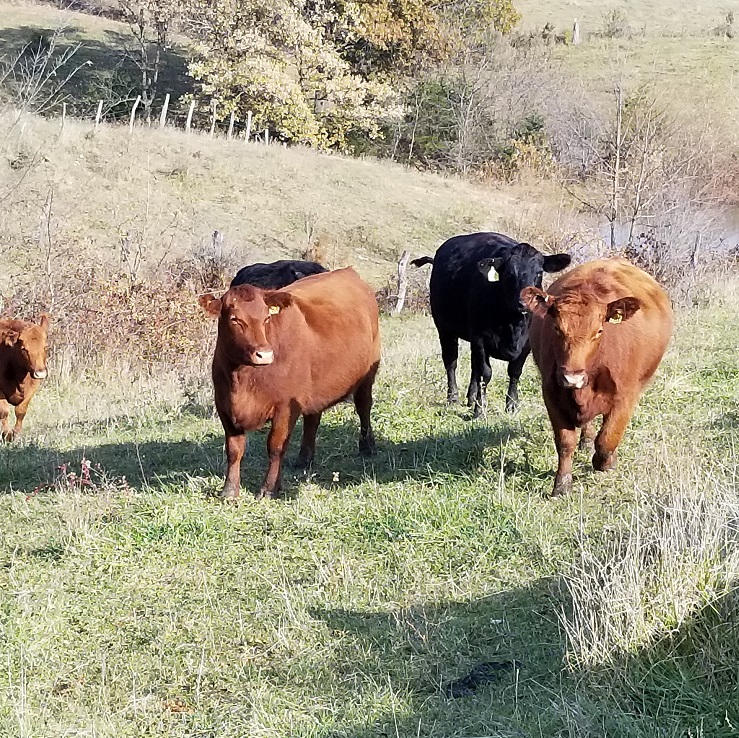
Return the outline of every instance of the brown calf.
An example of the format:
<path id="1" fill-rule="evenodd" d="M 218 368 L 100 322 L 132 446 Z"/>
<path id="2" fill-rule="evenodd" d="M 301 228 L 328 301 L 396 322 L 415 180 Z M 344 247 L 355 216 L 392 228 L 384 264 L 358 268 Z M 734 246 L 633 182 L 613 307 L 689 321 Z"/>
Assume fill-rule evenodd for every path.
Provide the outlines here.
<path id="1" fill-rule="evenodd" d="M 43 380 L 47 375 L 47 342 L 48 316 L 43 313 L 38 324 L 16 319 L 0 319 L 0 416 L 2 441 L 11 441 L 21 434 L 23 423 L 31 400 Z M 12 430 L 9 424 L 10 406 L 15 406 L 15 424 Z"/>
<path id="2" fill-rule="evenodd" d="M 660 363 L 672 333 L 673 320 L 669 297 L 652 277 L 623 259 L 616 258 L 590 262 L 572 270 L 554 282 L 547 293 L 533 286 L 522 290 L 522 300 L 533 314 L 530 335 L 532 352 L 542 378 L 543 396 L 553 428 L 559 461 L 552 495 L 570 493 L 572 485 L 572 460 L 577 440 L 577 428 L 581 429 L 580 446 L 586 448 L 595 438 L 594 469 L 601 471 L 611 469 L 616 463 L 618 447 L 639 398 Z M 593 420 L 599 415 L 603 416 L 602 426 L 596 436 Z"/>
<path id="3" fill-rule="evenodd" d="M 279 290 L 264 290 L 248 285 L 240 285 L 230 289 L 219 299 L 212 295 L 201 296 L 200 303 L 207 313 L 218 318 L 218 335 L 212 369 L 216 407 L 224 428 L 228 469 L 221 497 L 237 499 L 240 488 L 240 464 L 246 445 L 245 432 L 255 430 L 272 420 L 267 443 L 269 462 L 268 470 L 257 497 L 273 497 L 280 492 L 282 460 L 298 416 L 303 415 L 303 434 L 297 465 L 305 467 L 313 461 L 317 431 L 323 410 L 352 395 L 360 421 L 360 453 L 370 453 L 374 447 L 370 418 L 373 384 L 380 358 L 378 307 L 373 291 L 349 268 L 307 277 Z"/>

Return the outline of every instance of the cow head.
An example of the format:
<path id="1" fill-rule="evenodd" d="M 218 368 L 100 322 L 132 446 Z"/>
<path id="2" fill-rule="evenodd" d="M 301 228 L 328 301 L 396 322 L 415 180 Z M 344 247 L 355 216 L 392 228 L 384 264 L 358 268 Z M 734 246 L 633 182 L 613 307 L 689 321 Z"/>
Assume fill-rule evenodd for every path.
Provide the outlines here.
<path id="1" fill-rule="evenodd" d="M 271 364 L 274 360 L 274 352 L 268 336 L 270 320 L 292 304 L 292 295 L 281 291 L 263 290 L 244 284 L 229 289 L 220 299 L 211 294 L 201 296 L 198 301 L 208 315 L 219 318 L 218 335 L 228 354 L 239 363 L 258 366 Z"/>
<path id="2" fill-rule="evenodd" d="M 523 290 L 521 297 L 528 309 L 551 327 L 550 337 L 556 362 L 557 381 L 565 388 L 580 389 L 588 385 L 589 371 L 600 345 L 605 328 L 619 330 L 619 324 L 631 318 L 640 308 L 640 301 L 634 297 L 624 297 L 607 303 L 595 290 L 583 290 L 559 296 L 551 295 L 536 287 L 529 287 Z"/>
<path id="3" fill-rule="evenodd" d="M 530 286 L 541 287 L 544 272 L 552 273 L 560 271 L 568 266 L 571 261 L 570 255 L 563 253 L 551 255 L 544 255 L 528 243 L 520 243 L 513 247 L 501 248 L 499 252 L 491 257 L 480 260 L 477 265 L 480 272 L 487 281 L 499 283 L 497 288 L 503 292 L 502 308 L 510 312 L 516 312 L 523 315 L 528 315 L 527 309 L 520 297 L 523 289 Z"/>
<path id="4" fill-rule="evenodd" d="M 35 379 L 44 379 L 48 376 L 47 365 L 47 338 L 49 319 L 48 314 L 42 314 L 38 324 L 34 323 L 27 324 L 20 330 L 7 331 L 2 339 L 4 344 L 15 349 L 19 366 Z"/>

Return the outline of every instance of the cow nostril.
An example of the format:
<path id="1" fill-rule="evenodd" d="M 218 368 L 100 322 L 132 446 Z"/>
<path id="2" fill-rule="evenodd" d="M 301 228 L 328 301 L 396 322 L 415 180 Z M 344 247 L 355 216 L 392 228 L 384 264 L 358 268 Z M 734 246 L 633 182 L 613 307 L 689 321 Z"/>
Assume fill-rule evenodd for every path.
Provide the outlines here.
<path id="1" fill-rule="evenodd" d="M 254 351 L 253 358 L 255 364 L 264 365 L 273 363 L 274 356 L 273 351 L 269 350 Z"/>

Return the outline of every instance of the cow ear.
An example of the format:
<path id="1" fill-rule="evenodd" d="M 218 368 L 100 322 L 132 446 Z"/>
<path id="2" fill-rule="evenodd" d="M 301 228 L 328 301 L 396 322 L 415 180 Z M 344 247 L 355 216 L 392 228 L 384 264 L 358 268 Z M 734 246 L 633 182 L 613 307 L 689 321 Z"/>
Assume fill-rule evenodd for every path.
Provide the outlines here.
<path id="1" fill-rule="evenodd" d="M 273 291 L 264 293 L 264 300 L 268 307 L 270 315 L 274 315 L 293 304 L 293 297 L 288 293 L 280 291 Z"/>
<path id="2" fill-rule="evenodd" d="M 216 298 L 213 294 L 201 295 L 198 300 L 199 304 L 210 317 L 218 317 L 221 311 L 222 303 L 221 298 Z"/>
<path id="3" fill-rule="evenodd" d="M 48 329 L 50 317 L 47 313 L 42 313 L 40 316 L 39 325 L 44 332 L 48 332 Z"/>
<path id="4" fill-rule="evenodd" d="M 543 268 L 545 272 L 552 273 L 560 271 L 570 265 L 572 257 L 569 254 L 563 253 L 544 256 Z"/>
<path id="5" fill-rule="evenodd" d="M 8 331 L 3 338 L 3 343 L 8 346 L 12 347 L 17 343 L 20 337 L 19 332 L 15 331 Z"/>
<path id="6" fill-rule="evenodd" d="M 551 306 L 554 305 L 555 297 L 536 287 L 531 286 L 523 289 L 520 296 L 522 302 L 531 313 L 540 317 L 544 317 Z"/>
<path id="7" fill-rule="evenodd" d="M 486 279 L 487 281 L 492 282 L 498 281 L 499 277 L 498 272 L 502 265 L 502 258 L 487 258 L 479 261 L 477 265 L 480 272 Z"/>
<path id="8" fill-rule="evenodd" d="M 611 302 L 608 304 L 606 312 L 606 322 L 613 323 L 619 323 L 632 317 L 640 308 L 640 301 L 634 297 L 625 297 Z"/>

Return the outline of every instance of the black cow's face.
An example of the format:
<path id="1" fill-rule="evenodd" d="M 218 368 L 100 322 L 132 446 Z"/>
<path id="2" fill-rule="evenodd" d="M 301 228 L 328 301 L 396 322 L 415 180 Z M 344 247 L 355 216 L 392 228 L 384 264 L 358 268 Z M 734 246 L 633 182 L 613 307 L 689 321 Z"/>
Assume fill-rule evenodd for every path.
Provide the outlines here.
<path id="1" fill-rule="evenodd" d="M 200 304 L 209 315 L 219 318 L 218 336 L 230 356 L 239 363 L 255 366 L 271 365 L 274 360 L 274 352 L 268 336 L 269 330 L 268 326 L 273 317 L 292 303 L 291 295 L 279 291 L 263 290 L 247 285 L 240 285 L 230 289 L 219 299 L 212 295 L 205 295 L 200 298 Z"/>
<path id="2" fill-rule="evenodd" d="M 500 256 L 481 260 L 478 264 L 478 269 L 488 282 L 498 282 L 502 298 L 502 309 L 510 313 L 517 313 L 521 316 L 528 316 L 527 308 L 520 296 L 523 289 L 532 286 L 541 287 L 544 272 L 557 272 L 568 266 L 572 258 L 567 254 L 545 255 L 529 244 L 521 243 L 514 248 L 502 251 Z"/>

